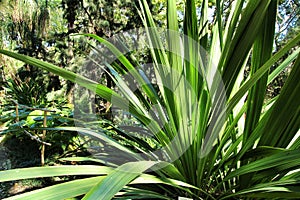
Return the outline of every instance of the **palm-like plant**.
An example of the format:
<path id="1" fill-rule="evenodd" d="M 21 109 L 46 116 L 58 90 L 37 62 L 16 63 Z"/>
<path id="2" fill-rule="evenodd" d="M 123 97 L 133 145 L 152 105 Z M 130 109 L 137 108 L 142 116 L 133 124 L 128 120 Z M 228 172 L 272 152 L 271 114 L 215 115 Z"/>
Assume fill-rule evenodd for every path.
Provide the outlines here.
<path id="1" fill-rule="evenodd" d="M 0 53 L 10 56 L 30 64 L 50 71 L 95 92 L 103 98 L 113 101 L 114 105 L 123 109 L 126 101 L 129 112 L 155 136 L 149 138 L 160 144 L 163 153 L 162 157 L 152 153 L 149 146 L 134 137 L 128 137 L 138 144 L 136 150 L 129 149 L 101 132 L 96 132 L 81 128 L 56 128 L 63 130 L 76 130 L 100 138 L 122 152 L 126 152 L 131 161 L 118 167 L 113 165 L 99 166 L 60 166 L 9 170 L 0 172 L 0 181 L 30 178 L 69 175 L 95 175 L 93 177 L 67 182 L 20 195 L 12 198 L 61 199 L 83 195 L 85 199 L 109 199 L 113 198 L 128 199 L 173 199 L 180 196 L 196 199 L 264 198 L 300 198 L 300 160 L 299 155 L 300 138 L 296 135 L 299 130 L 300 119 L 299 115 L 300 83 L 298 79 L 300 75 L 300 61 L 299 50 L 295 50 L 272 73 L 268 73 L 270 68 L 299 43 L 300 33 L 272 56 L 277 4 L 277 0 L 255 0 L 251 1 L 239 0 L 231 2 L 227 20 L 223 20 L 222 10 L 227 1 L 216 1 L 216 16 L 211 28 L 207 28 L 208 14 L 208 0 L 203 0 L 200 8 L 196 8 L 194 0 L 186 0 L 183 27 L 184 38 L 180 38 L 175 0 L 167 0 L 167 51 L 161 41 L 146 1 L 139 0 L 140 14 L 145 25 L 154 64 L 155 77 L 158 87 L 154 88 L 143 74 L 140 67 L 126 58 L 109 42 L 95 35 L 88 35 L 109 48 L 117 57 L 119 61 L 107 65 L 120 94 L 89 79 L 36 59 L 3 50 Z M 293 62 L 293 68 L 279 96 L 265 102 L 266 86 L 285 68 Z M 140 93 L 132 93 L 122 75 L 130 73 L 140 87 Z M 103 159 L 81 158 L 67 158 L 64 160 L 92 161 L 103 163 Z M 245 66 L 250 64 L 250 76 L 243 82 Z M 206 57 L 201 53 L 200 45 L 211 55 Z M 148 110 L 155 104 L 155 114 Z M 200 21 L 197 18 L 196 12 L 200 12 Z M 213 62 L 218 72 L 214 71 Z"/>

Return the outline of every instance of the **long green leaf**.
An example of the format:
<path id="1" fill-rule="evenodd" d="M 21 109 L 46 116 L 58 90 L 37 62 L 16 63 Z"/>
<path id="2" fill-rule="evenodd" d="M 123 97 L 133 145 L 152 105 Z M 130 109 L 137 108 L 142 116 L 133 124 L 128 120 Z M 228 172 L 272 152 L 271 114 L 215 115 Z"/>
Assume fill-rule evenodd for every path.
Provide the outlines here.
<path id="1" fill-rule="evenodd" d="M 268 145 L 280 147 L 287 147 L 289 143 L 293 138 L 295 134 L 299 131 L 300 123 L 299 115 L 300 109 L 300 102 L 298 101 L 300 98 L 300 84 L 299 80 L 300 74 L 300 53 L 297 59 L 289 76 L 285 84 L 282 89 L 280 96 L 274 104 L 271 115 L 263 131 L 270 134 L 264 134 L 260 140 L 259 145 Z"/>
<path id="2" fill-rule="evenodd" d="M 230 112 L 239 101 L 254 84 L 268 71 L 270 67 L 282 57 L 292 48 L 298 44 L 300 40 L 300 34 L 298 34 L 295 38 L 290 41 L 280 50 L 269 59 L 262 67 L 258 69 L 256 73 L 252 75 L 248 81 L 244 83 L 236 94 L 228 101 L 227 112 Z"/>
<path id="3" fill-rule="evenodd" d="M 257 172 L 262 170 L 271 169 L 278 166 L 285 165 L 287 166 L 300 168 L 300 160 L 299 155 L 300 151 L 298 148 L 297 150 L 293 150 L 287 151 L 281 153 L 277 153 L 273 155 L 250 163 L 239 168 L 234 171 L 229 173 L 225 178 L 225 180 L 231 179 L 231 178 L 245 174 L 253 172 Z"/>
<path id="4" fill-rule="evenodd" d="M 100 95 L 107 100 L 111 100 L 113 98 L 112 97 L 116 99 L 117 100 L 115 101 L 120 103 L 120 105 L 124 104 L 124 99 L 123 99 L 116 93 L 110 89 L 93 81 L 75 73 L 56 66 L 52 64 L 45 62 L 39 60 L 31 57 L 20 54 L 5 50 L 0 49 L 0 53 L 16 59 L 24 62 L 31 65 L 35 66 L 53 73 L 64 78 L 64 79 L 69 80 L 78 84 L 90 90 L 95 92 Z"/>
<path id="5" fill-rule="evenodd" d="M 244 11 L 241 17 L 240 22 L 237 28 L 233 39 L 232 39 L 230 47 L 227 52 L 225 51 L 222 55 L 221 60 L 219 64 L 219 69 L 223 68 L 223 79 L 226 90 L 227 96 L 230 96 L 231 91 L 233 87 L 235 81 L 252 45 L 260 28 L 264 18 L 267 9 L 271 0 L 260 1 L 258 0 L 254 0 L 249 2 L 248 2 L 247 6 Z M 234 28 L 233 26 L 229 28 Z"/>
<path id="6" fill-rule="evenodd" d="M 83 199 L 86 200 L 95 200 L 93 199 L 109 200 L 126 185 L 129 183 L 138 176 L 142 174 L 145 170 L 147 170 L 153 166 L 157 162 L 145 161 L 139 161 L 141 162 L 137 162 L 127 163 L 121 166 L 116 169 L 105 178 L 104 180 L 100 182 L 94 187 L 85 195 Z"/>
<path id="7" fill-rule="evenodd" d="M 16 169 L 0 171 L 0 182 L 1 182 L 24 179 L 36 178 L 45 177 L 63 176 L 72 175 L 105 175 L 113 171 L 112 170 L 112 169 L 108 167 L 104 166 L 86 165 L 79 166 L 75 165 L 65 165 L 63 166 L 56 166 L 36 167 L 28 168 Z"/>
<path id="8" fill-rule="evenodd" d="M 100 176 L 99 177 L 95 177 L 83 179 L 76 180 L 47 187 L 22 194 L 13 196 L 5 199 L 6 200 L 41 200 L 39 199 L 47 200 L 51 200 L 66 199 L 79 196 L 84 194 L 90 190 L 96 183 L 105 178 Z"/>
<path id="9" fill-rule="evenodd" d="M 300 196 L 300 188 L 299 190 L 300 180 L 298 179 L 289 179 L 291 180 L 286 180 L 260 184 L 258 184 L 253 187 L 248 188 L 244 190 L 239 191 L 233 194 L 226 196 L 220 199 L 230 199 L 234 197 L 240 197 L 261 198 L 268 198 L 266 199 L 274 198 L 278 198 L 289 199 L 287 198 L 298 199 Z"/>
<path id="10" fill-rule="evenodd" d="M 273 48 L 273 42 L 275 30 L 275 25 L 277 10 L 276 8 L 277 4 L 277 0 L 272 0 L 267 12 L 262 28 L 259 33 L 254 44 L 252 56 L 251 74 L 254 74 L 271 56 Z M 249 92 L 247 100 L 247 114 L 245 122 L 245 129 L 243 134 L 243 138 L 244 144 L 248 138 L 250 134 L 254 129 L 258 122 L 259 121 L 264 100 L 266 89 L 267 84 L 268 72 L 266 72 L 257 83 L 253 86 Z"/>

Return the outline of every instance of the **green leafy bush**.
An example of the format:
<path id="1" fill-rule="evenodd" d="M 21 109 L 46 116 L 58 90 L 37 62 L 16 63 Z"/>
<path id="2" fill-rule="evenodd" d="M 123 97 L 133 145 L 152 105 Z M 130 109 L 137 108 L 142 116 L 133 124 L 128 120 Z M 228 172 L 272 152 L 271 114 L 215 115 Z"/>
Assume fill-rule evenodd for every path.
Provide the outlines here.
<path id="1" fill-rule="evenodd" d="M 53 112 L 48 112 L 47 117 L 47 127 L 48 129 L 45 137 L 43 139 L 42 137 L 44 114 L 43 108 L 34 108 L 22 105 L 19 104 L 18 115 L 16 113 L 16 106 L 10 106 L 5 108 L 8 109 L 4 112 L 0 119 L 1 121 L 7 128 L 0 133 L 6 136 L 3 142 L 4 146 L 11 138 L 16 138 L 13 140 L 17 140 L 21 143 L 27 142 L 30 140 L 34 140 L 28 144 L 31 148 L 35 148 L 39 149 L 44 141 L 51 146 L 47 146 L 46 152 L 47 162 L 55 162 L 60 156 L 65 155 L 72 155 L 84 150 L 82 142 L 78 137 L 77 132 L 65 131 L 61 131 L 51 130 L 51 128 L 58 126 L 73 126 L 74 122 L 73 117 L 73 105 L 69 104 L 58 104 L 55 109 L 52 109 Z M 27 160 L 31 159 L 30 156 L 22 156 Z M 16 122 L 16 117 L 18 119 Z"/>
<path id="2" fill-rule="evenodd" d="M 150 81 L 144 76 L 143 68 L 135 62 L 131 62 L 111 43 L 96 35 L 86 34 L 108 48 L 117 56 L 118 62 L 106 64 L 118 90 L 114 91 L 92 80 L 50 64 L 26 56 L 3 50 L 0 53 L 4 54 L 49 71 L 88 89 L 122 109 L 127 109 L 151 134 L 150 139 L 158 143 L 164 151 L 161 157 L 145 144 L 143 149 L 137 147 L 135 151 L 108 136 L 110 131 L 101 129 L 96 131 L 78 127 L 58 127 L 57 130 L 75 130 L 100 139 L 126 155 L 130 161 L 120 166 L 103 155 L 97 158 L 81 157 L 64 158 L 65 161 L 93 161 L 103 165 L 61 166 L 20 169 L 0 172 L 0 181 L 6 181 L 19 179 L 68 175 L 93 175 L 93 176 L 59 184 L 16 196 L 19 199 L 25 198 L 62 199 L 84 195 L 83 199 L 137 199 L 141 198 L 152 199 L 174 199 L 180 197 L 187 197 L 195 199 L 286 198 L 299 198 L 300 169 L 299 150 L 300 140 L 297 134 L 299 130 L 300 68 L 299 50 L 287 57 L 277 70 L 269 74 L 269 69 L 290 50 L 299 44 L 300 33 L 276 53 L 272 54 L 277 6 L 279 2 L 271 0 L 235 1 L 230 4 L 226 1 L 216 1 L 214 20 L 208 27 L 208 1 L 202 1 L 201 6 L 197 9 L 193 0 L 186 0 L 182 28 L 180 29 L 177 19 L 176 0 L 167 0 L 167 43 L 162 43 L 146 1 L 139 0 L 139 13 L 144 23 L 154 65 L 156 80 L 160 83 L 156 90 Z M 266 86 L 293 61 L 293 68 L 279 96 L 265 103 Z M 124 78 L 126 74 L 130 74 L 139 86 L 140 93 L 133 93 Z M 250 62 L 250 75 L 243 81 L 245 67 Z M 210 70 L 214 69 L 211 60 L 215 63 L 220 74 L 220 79 Z M 201 52 L 199 45 L 211 54 L 206 58 Z M 231 7 L 226 16 L 222 15 L 224 6 Z M 213 79 L 207 79 L 205 71 L 213 73 Z M 179 37 L 181 30 L 189 38 Z M 156 112 L 150 112 L 153 105 L 156 105 Z M 122 132 L 130 137 L 129 132 Z M 202 68 L 202 74 L 197 70 Z M 165 123 L 161 126 L 162 118 Z"/>

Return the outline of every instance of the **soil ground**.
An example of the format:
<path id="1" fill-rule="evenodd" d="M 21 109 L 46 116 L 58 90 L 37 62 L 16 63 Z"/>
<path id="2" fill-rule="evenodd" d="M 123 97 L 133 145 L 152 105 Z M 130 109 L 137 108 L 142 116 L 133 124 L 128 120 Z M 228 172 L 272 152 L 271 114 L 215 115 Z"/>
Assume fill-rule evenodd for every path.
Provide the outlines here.
<path id="1" fill-rule="evenodd" d="M 39 163 L 39 155 L 38 146 L 33 142 L 35 141 L 27 140 L 21 141 L 15 138 L 11 138 L 7 141 L 4 136 L 0 136 L 0 170 L 6 170 L 16 168 L 28 167 L 33 166 L 37 166 Z M 32 188 L 36 187 L 40 184 L 39 181 L 32 181 L 24 180 L 22 181 L 12 181 L 0 183 L 0 199 L 2 199 L 19 193 Z"/>

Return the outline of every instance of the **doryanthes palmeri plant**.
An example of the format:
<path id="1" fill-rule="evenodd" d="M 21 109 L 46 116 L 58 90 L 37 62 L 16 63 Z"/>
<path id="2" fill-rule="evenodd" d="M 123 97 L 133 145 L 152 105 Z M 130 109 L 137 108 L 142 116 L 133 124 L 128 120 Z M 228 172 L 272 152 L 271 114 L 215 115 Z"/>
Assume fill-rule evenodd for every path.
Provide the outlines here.
<path id="1" fill-rule="evenodd" d="M 105 158 L 65 158 L 69 161 L 84 161 L 99 162 L 99 165 L 72 165 L 50 166 L 0 171 L 0 181 L 7 181 L 40 177 L 48 177 L 73 175 L 81 175 L 79 179 L 54 185 L 15 196 L 10 199 L 63 199 L 80 196 L 84 199 L 175 199 L 182 197 L 193 199 L 223 199 L 300 198 L 300 138 L 296 136 L 299 131 L 300 93 L 300 59 L 298 46 L 300 39 L 300 34 L 274 53 L 273 48 L 278 0 L 256 0 L 216 1 L 213 20 L 209 14 L 208 0 L 203 0 L 197 8 L 194 0 L 186 0 L 183 14 L 179 14 L 175 0 L 167 0 L 167 32 L 164 43 L 152 16 L 146 0 L 140 0 L 137 7 L 144 24 L 152 61 L 155 83 L 147 79 L 142 66 L 132 56 L 128 58 L 111 43 L 103 38 L 90 34 L 84 34 L 96 40 L 111 51 L 116 56 L 117 62 L 106 63 L 105 70 L 111 77 L 118 89 L 114 90 L 87 78 L 45 62 L 26 56 L 0 49 L 1 53 L 37 67 L 47 70 L 94 92 L 101 97 L 112 102 L 113 106 L 125 109 L 151 134 L 145 134 L 141 137 L 134 136 L 125 130 L 119 130 L 128 141 L 132 140 L 135 148 L 130 148 L 108 134 L 110 130 L 96 131 L 78 127 L 57 127 L 57 130 L 75 130 L 99 138 L 127 155 L 128 161 L 118 165 L 113 162 L 105 162 Z M 266 87 L 286 68 L 291 66 L 291 71 L 281 91 L 280 95 L 271 99 L 266 99 Z M 138 86 L 139 92 L 132 91 L 124 77 L 128 73 Z M 156 147 L 149 145 L 145 139 L 157 143 Z M 249 76 L 244 78 L 246 68 L 250 68 Z M 230 8 L 224 17 L 223 11 L 226 6 Z M 182 25 L 178 21 L 178 13 L 183 20 Z M 273 66 L 277 66 L 275 70 L 269 71 Z M 155 105 L 155 112 L 149 112 Z"/>

